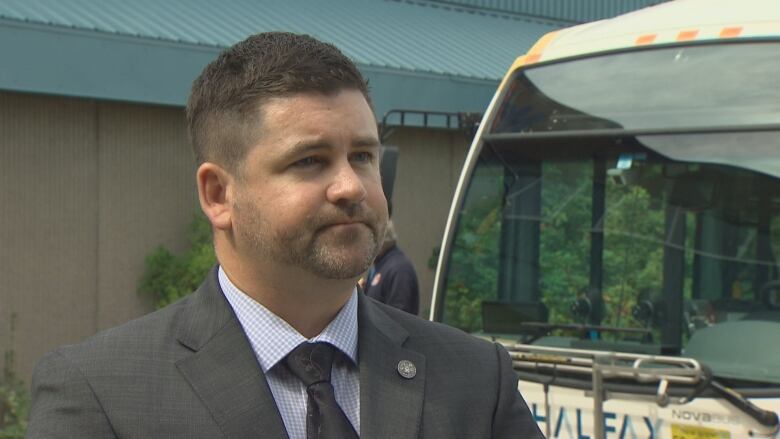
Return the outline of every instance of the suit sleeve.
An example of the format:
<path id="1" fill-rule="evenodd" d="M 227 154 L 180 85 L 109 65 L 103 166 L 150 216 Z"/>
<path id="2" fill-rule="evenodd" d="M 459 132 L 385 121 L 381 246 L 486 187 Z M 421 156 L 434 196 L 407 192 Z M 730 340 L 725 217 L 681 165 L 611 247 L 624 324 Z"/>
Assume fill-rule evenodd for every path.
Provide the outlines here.
<path id="1" fill-rule="evenodd" d="M 116 438 L 104 411 L 83 374 L 62 354 L 56 351 L 45 355 L 35 368 L 32 381 L 32 403 L 26 439 L 51 438 Z"/>
<path id="2" fill-rule="evenodd" d="M 545 439 L 518 389 L 518 379 L 512 367 L 512 363 L 508 353 L 504 347 L 499 344 L 495 344 L 497 352 L 499 367 L 499 391 L 496 409 L 493 417 L 492 438 L 497 439 L 521 438 L 526 439 Z"/>

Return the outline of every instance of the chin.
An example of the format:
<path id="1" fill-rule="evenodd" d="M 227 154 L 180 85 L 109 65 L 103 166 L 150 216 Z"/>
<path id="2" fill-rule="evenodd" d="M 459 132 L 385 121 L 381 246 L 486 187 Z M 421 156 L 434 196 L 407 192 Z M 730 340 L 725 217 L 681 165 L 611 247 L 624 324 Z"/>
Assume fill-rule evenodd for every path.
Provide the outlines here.
<path id="1" fill-rule="evenodd" d="M 316 273 L 325 278 L 335 280 L 357 280 L 360 276 L 368 270 L 374 258 L 346 261 L 348 260 L 332 257 L 328 261 L 324 261 L 316 267 L 313 267 Z"/>

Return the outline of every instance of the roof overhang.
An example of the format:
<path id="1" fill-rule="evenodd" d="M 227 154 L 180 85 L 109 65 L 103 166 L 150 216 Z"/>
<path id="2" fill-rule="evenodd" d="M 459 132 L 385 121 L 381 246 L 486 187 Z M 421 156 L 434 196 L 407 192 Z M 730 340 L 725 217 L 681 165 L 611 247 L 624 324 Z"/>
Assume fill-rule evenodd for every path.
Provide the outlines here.
<path id="1" fill-rule="evenodd" d="M 0 90 L 174 106 L 181 106 L 185 104 L 191 83 L 206 64 L 216 57 L 223 48 L 137 37 L 107 34 L 99 32 L 0 19 L 0 53 L 4 54 L 0 69 Z M 499 81 L 358 65 L 369 80 L 378 120 L 388 110 L 398 108 L 429 111 L 480 112 L 486 107 Z"/>

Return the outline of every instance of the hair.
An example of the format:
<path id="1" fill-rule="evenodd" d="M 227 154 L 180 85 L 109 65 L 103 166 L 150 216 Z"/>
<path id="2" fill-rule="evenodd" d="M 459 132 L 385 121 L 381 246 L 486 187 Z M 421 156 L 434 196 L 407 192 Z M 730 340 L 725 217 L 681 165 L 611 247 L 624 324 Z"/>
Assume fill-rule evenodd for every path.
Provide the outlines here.
<path id="1" fill-rule="evenodd" d="M 194 80 L 186 108 L 186 119 L 196 161 L 198 165 L 208 161 L 216 163 L 234 173 L 240 174 L 240 165 L 251 145 L 262 135 L 261 116 L 262 105 L 270 98 L 288 96 L 298 93 L 319 93 L 329 95 L 345 89 L 360 90 L 371 107 L 367 83 L 353 62 L 332 44 L 322 42 L 310 36 L 283 32 L 270 32 L 253 35 L 227 49 L 205 67 L 202 73 Z"/>
<path id="2" fill-rule="evenodd" d="M 384 239 L 384 243 L 395 243 L 398 238 L 397 234 L 394 228 L 394 225 L 391 219 L 388 219 L 386 225 Z"/>

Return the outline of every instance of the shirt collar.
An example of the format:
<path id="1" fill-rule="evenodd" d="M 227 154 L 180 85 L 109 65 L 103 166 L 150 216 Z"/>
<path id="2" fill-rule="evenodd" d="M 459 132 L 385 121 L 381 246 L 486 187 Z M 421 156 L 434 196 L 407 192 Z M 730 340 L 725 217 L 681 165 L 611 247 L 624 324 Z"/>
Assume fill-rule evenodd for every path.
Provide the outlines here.
<path id="1" fill-rule="evenodd" d="M 327 342 L 335 346 L 342 352 L 356 365 L 357 357 L 358 322 L 357 317 L 357 293 L 354 289 L 349 299 L 336 316 L 321 333 L 311 339 L 307 339 L 284 320 L 237 288 L 230 280 L 220 265 L 218 272 L 220 287 L 247 335 L 264 373 L 273 367 L 302 342 Z"/>

